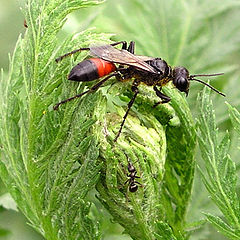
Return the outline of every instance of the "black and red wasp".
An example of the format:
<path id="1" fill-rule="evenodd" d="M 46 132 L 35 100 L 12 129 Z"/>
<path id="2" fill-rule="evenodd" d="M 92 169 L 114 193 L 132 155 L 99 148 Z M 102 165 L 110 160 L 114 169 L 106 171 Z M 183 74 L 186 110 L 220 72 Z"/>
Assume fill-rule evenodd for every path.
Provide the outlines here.
<path id="1" fill-rule="evenodd" d="M 197 81 L 207 86 L 224 97 L 225 95 L 210 85 L 195 77 L 219 76 L 224 73 L 210 74 L 200 74 L 190 75 L 188 70 L 183 66 L 171 68 L 163 59 L 145 56 L 136 55 L 134 54 L 135 48 L 135 42 L 131 41 L 127 48 L 127 41 L 121 41 L 108 45 L 96 46 L 78 49 L 68 53 L 56 59 L 56 63 L 60 61 L 64 58 L 73 54 L 86 50 L 90 51 L 90 55 L 95 56 L 95 58 L 89 58 L 79 63 L 73 68 L 68 76 L 68 79 L 73 81 L 84 82 L 92 81 L 107 76 L 98 82 L 88 90 L 70 98 L 64 100 L 58 103 L 54 106 L 54 110 L 57 110 L 60 105 L 82 96 L 88 93 L 94 92 L 100 88 L 108 79 L 114 76 L 119 81 L 123 82 L 133 80 L 131 89 L 134 94 L 128 104 L 128 106 L 119 130 L 114 140 L 117 141 L 123 127 L 128 114 L 139 92 L 138 86 L 143 83 L 149 86 L 152 86 L 156 94 L 161 100 L 154 105 L 155 108 L 159 104 L 168 103 L 171 99 L 170 97 L 162 93 L 162 87 L 171 81 L 179 91 L 184 92 L 188 95 L 190 81 Z M 118 49 L 113 47 L 122 43 L 122 49 Z"/>

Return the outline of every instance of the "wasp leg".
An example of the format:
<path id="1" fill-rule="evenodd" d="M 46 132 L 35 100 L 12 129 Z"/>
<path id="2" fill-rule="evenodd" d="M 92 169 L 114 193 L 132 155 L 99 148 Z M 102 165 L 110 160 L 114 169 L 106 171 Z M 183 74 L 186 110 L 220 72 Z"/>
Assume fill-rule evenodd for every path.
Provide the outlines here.
<path id="1" fill-rule="evenodd" d="M 90 48 L 81 48 L 74 50 L 65 54 L 61 56 L 54 60 L 57 62 L 57 63 L 61 61 L 63 59 L 76 53 L 82 51 L 86 50 L 90 50 Z"/>
<path id="2" fill-rule="evenodd" d="M 88 47 L 85 48 L 80 48 L 67 53 L 59 57 L 55 60 L 57 63 L 63 59 L 74 54 L 78 52 L 85 51 L 87 50 L 88 51 L 91 49 Z M 114 46 L 115 46 L 119 44 L 122 44 L 123 45 L 122 49 L 127 49 L 127 42 L 125 41 L 118 41 L 120 42 L 116 42 L 109 45 Z"/>
<path id="3" fill-rule="evenodd" d="M 128 102 L 128 107 L 126 112 L 123 118 L 123 120 L 120 126 L 120 128 L 117 135 L 116 136 L 114 140 L 114 142 L 116 142 L 118 138 L 119 137 L 123 127 L 128 114 L 136 98 L 136 97 L 139 92 L 138 87 L 137 87 L 139 83 L 138 83 L 134 81 L 132 86 L 131 88 L 134 93 L 134 94 L 129 103 Z"/>
<path id="4" fill-rule="evenodd" d="M 81 97 L 86 94 L 92 92 L 93 92 L 99 89 L 100 86 L 110 78 L 117 75 L 119 73 L 115 73 L 108 75 L 108 76 L 97 83 L 88 90 L 86 91 L 76 95 L 70 98 L 64 100 L 60 102 L 55 105 L 54 105 L 53 109 L 56 110 L 60 107 L 59 106 L 74 99 Z"/>
<path id="5" fill-rule="evenodd" d="M 168 103 L 171 99 L 171 98 L 165 95 L 158 89 L 157 88 L 155 85 L 153 88 L 157 96 L 161 98 L 163 100 L 159 102 L 158 101 L 155 105 L 154 103 L 153 109 L 154 108 L 160 104 Z"/>
<path id="6" fill-rule="evenodd" d="M 135 50 L 135 42 L 133 41 L 130 42 L 128 48 L 127 47 L 127 42 L 125 41 L 121 41 L 114 43 L 110 44 L 111 46 L 115 46 L 121 44 L 122 44 L 122 50 L 126 50 L 131 53 L 134 54 Z"/>
<path id="7" fill-rule="evenodd" d="M 122 44 L 122 49 L 126 50 L 127 48 L 127 42 L 125 41 L 118 41 L 120 42 L 116 42 L 109 45 L 114 46 L 121 44 Z"/>
<path id="8" fill-rule="evenodd" d="M 135 44 L 135 42 L 133 41 L 130 42 L 128 48 L 127 47 L 127 42 L 125 41 L 124 43 L 123 41 L 122 50 L 126 50 L 131 53 L 134 54 Z M 121 68 L 124 69 L 124 65 L 119 65 L 120 70 Z M 118 42 L 114 45 L 121 43 L 122 42 Z"/>
<path id="9" fill-rule="evenodd" d="M 129 46 L 127 50 L 129 52 L 133 54 L 134 54 L 135 50 L 135 42 L 133 41 L 132 40 L 129 44 Z"/>

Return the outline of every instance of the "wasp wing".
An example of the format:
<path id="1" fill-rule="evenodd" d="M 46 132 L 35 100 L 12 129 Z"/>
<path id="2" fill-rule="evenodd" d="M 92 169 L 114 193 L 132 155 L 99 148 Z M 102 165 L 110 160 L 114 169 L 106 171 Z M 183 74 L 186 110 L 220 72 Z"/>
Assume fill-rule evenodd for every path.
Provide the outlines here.
<path id="1" fill-rule="evenodd" d="M 150 61 L 155 59 L 157 58 L 147 56 L 139 55 L 134 55 L 138 58 L 142 60 L 140 61 L 145 61 L 143 62 Z"/>
<path id="2" fill-rule="evenodd" d="M 90 47 L 91 54 L 100 58 L 107 61 L 116 63 L 124 65 L 132 66 L 142 70 L 157 74 L 157 71 L 152 67 L 144 61 L 152 60 L 154 58 L 142 56 L 138 56 L 131 53 L 126 50 L 122 50 L 115 48 L 110 45 L 104 45 L 102 46 L 98 46 Z"/>

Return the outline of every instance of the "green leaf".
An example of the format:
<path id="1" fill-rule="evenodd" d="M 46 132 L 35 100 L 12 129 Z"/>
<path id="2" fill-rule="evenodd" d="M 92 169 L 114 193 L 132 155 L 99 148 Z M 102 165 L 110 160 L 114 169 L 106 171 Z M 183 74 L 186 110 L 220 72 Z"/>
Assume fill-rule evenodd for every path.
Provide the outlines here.
<path id="1" fill-rule="evenodd" d="M 240 221 L 239 216 L 239 202 L 236 190 L 236 184 L 237 178 L 235 165 L 228 154 L 230 141 L 228 133 L 227 132 L 219 143 L 218 130 L 215 121 L 215 117 L 212 104 L 209 95 L 209 91 L 205 88 L 201 98 L 200 115 L 198 120 L 199 134 L 198 136 L 201 152 L 205 163 L 206 173 L 201 172 L 204 183 L 214 203 L 216 204 L 223 214 L 225 218 L 225 222 L 224 222 L 218 218 L 208 215 L 208 220 L 216 226 L 224 235 L 231 236 L 231 239 L 235 239 L 239 238 Z M 234 238 L 232 235 L 234 231 Z"/>
<path id="2" fill-rule="evenodd" d="M 230 118 L 232 122 L 233 126 L 236 131 L 239 136 L 240 134 L 240 114 L 238 110 L 234 107 L 232 106 L 228 103 L 226 103 L 228 107 Z"/>
<path id="3" fill-rule="evenodd" d="M 177 238 L 175 238 L 175 236 L 173 234 L 172 230 L 166 223 L 162 222 L 158 222 L 158 227 L 159 231 L 158 232 L 162 235 L 158 235 L 157 233 L 154 234 L 157 239 L 168 239 L 175 240 L 180 239 L 178 240 L 183 240 L 184 238 L 185 237 L 181 236 Z"/>
<path id="4" fill-rule="evenodd" d="M 236 233 L 235 230 L 228 225 L 221 219 L 218 217 L 214 216 L 210 214 L 205 214 L 209 222 L 210 222 L 217 228 L 222 230 L 219 230 L 225 234 L 223 235 L 225 235 L 231 239 L 239 239 L 239 233 Z"/>

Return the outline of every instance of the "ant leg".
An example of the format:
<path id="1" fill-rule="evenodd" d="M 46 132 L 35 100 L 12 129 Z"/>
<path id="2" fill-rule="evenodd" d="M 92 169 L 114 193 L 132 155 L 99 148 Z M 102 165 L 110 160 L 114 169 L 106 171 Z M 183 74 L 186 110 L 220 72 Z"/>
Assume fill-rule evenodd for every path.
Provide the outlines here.
<path id="1" fill-rule="evenodd" d="M 129 182 L 130 182 L 131 179 L 129 179 L 125 181 L 124 185 L 125 185 Z"/>
<path id="2" fill-rule="evenodd" d="M 138 184 L 141 186 L 142 188 L 143 186 L 143 185 L 137 181 L 134 182 Z"/>
<path id="3" fill-rule="evenodd" d="M 157 96 L 161 98 L 163 100 L 159 102 L 157 102 L 156 105 L 155 103 L 153 107 L 154 109 L 157 105 L 167 103 L 171 100 L 171 98 L 162 93 L 160 90 L 159 91 L 155 85 L 153 88 Z"/>
<path id="4" fill-rule="evenodd" d="M 115 73 L 108 75 L 108 76 L 97 83 L 88 90 L 86 91 L 76 95 L 70 98 L 64 100 L 60 102 L 55 105 L 54 105 L 53 109 L 56 110 L 60 107 L 59 106 L 74 99 L 81 97 L 86 94 L 92 92 L 93 92 L 99 89 L 100 86 L 110 78 L 117 75 L 119 73 Z"/>
<path id="5" fill-rule="evenodd" d="M 137 87 L 138 83 L 134 81 L 132 86 L 131 88 L 134 93 L 133 97 L 132 98 L 128 104 L 128 107 L 126 112 L 123 118 L 123 120 L 120 126 L 120 128 L 117 135 L 116 136 L 114 140 L 114 142 L 116 142 L 118 138 L 119 137 L 121 132 L 126 119 L 129 112 L 135 100 L 137 95 L 139 92 L 138 88 Z"/>

